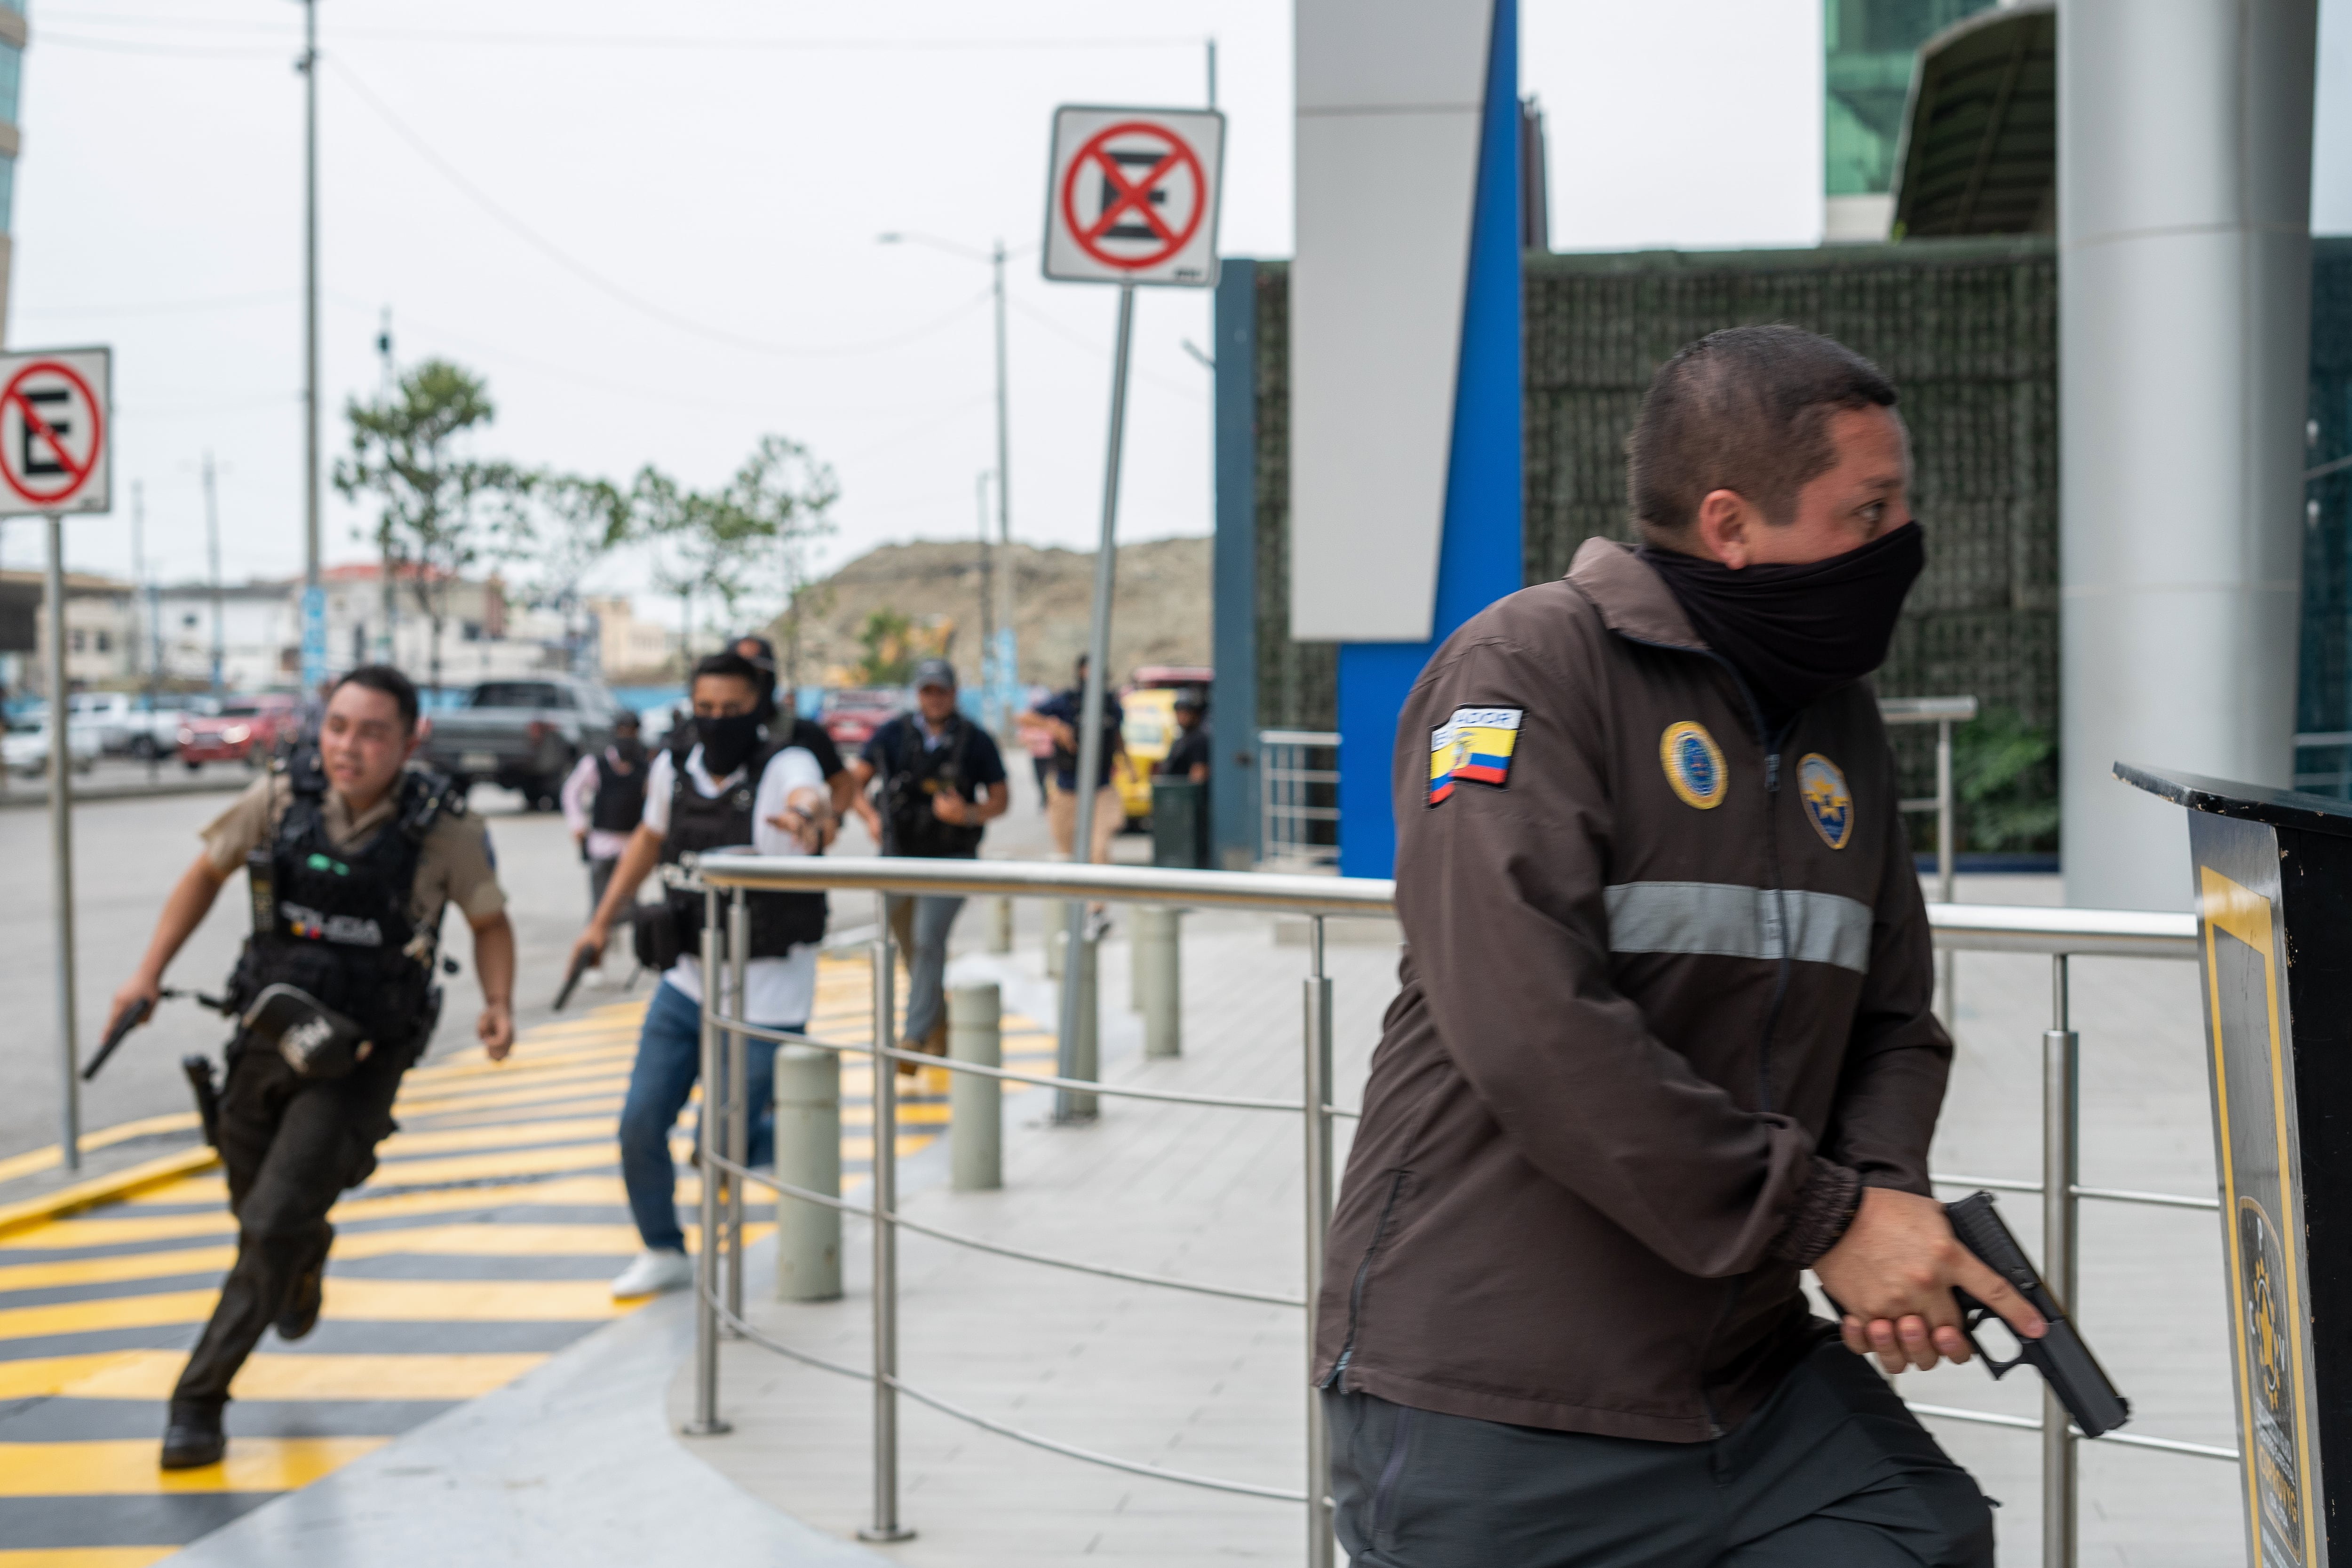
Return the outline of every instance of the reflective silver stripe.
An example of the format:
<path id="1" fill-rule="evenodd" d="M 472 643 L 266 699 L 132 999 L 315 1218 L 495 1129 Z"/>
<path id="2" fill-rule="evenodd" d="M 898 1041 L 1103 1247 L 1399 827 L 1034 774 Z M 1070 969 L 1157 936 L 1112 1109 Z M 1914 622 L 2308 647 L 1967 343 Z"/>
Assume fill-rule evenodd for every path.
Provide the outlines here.
<path id="1" fill-rule="evenodd" d="M 1657 952 L 1777 960 L 1785 953 L 1800 961 L 1825 963 L 1866 974 L 1874 917 L 1869 906 L 1842 895 L 1789 889 L 1780 893 L 1744 885 L 1679 882 L 1645 882 L 1608 886 L 1603 892 L 1610 922 L 1610 946 L 1614 953 Z M 1789 928 L 1784 936 L 1780 923 L 1784 907 Z"/>

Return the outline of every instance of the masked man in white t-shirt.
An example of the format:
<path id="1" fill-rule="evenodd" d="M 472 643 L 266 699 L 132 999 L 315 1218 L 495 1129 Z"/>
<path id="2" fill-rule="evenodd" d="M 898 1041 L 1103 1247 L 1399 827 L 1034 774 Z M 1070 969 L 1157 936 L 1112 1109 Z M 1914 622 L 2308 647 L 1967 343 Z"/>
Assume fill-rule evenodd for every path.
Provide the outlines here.
<path id="1" fill-rule="evenodd" d="M 614 925 L 631 914 L 639 885 L 656 864 L 676 862 L 684 854 L 743 846 L 766 856 L 817 852 L 830 838 L 835 822 L 823 773 L 811 752 L 772 737 L 760 717 L 761 674 L 740 655 L 728 652 L 700 661 L 691 681 L 692 718 L 675 743 L 654 758 L 647 779 L 644 812 L 573 954 L 601 953 Z M 648 1006 L 619 1127 L 624 1183 L 646 1251 L 612 1283 L 616 1299 L 681 1288 L 693 1277 L 677 1213 L 669 1134 L 698 1076 L 703 977 L 698 956 L 703 913 L 702 895 L 673 891 L 664 910 L 643 911 L 640 951 L 654 950 L 667 965 Z M 826 918 L 823 894 L 751 894 L 751 943 L 744 980 L 746 1021 L 782 1030 L 803 1030 L 813 1008 L 818 948 Z M 772 1159 L 773 1043 L 746 1041 L 745 1084 L 751 1114 L 748 1162 L 756 1166 Z"/>

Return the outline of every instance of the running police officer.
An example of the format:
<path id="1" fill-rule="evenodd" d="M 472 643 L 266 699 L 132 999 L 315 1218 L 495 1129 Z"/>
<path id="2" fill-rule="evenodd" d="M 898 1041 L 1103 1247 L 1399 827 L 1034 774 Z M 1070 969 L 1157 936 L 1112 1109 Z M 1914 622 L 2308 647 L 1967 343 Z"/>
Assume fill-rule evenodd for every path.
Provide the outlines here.
<path id="1" fill-rule="evenodd" d="M 216 1134 L 238 1229 L 237 1254 L 216 1306 L 172 1396 L 160 1462 L 173 1470 L 213 1464 L 226 1450 L 222 1419 L 231 1381 L 268 1327 L 288 1341 L 304 1337 L 317 1322 L 332 1228 L 325 1218 L 339 1194 L 373 1172 L 375 1145 L 394 1128 L 390 1111 L 404 1071 L 425 1050 L 442 1004 L 435 973 L 443 911 L 454 903 L 469 924 L 483 1001 L 475 1033 L 493 1061 L 509 1053 L 515 948 L 484 827 L 442 778 L 405 767 L 419 740 L 417 692 L 396 669 L 364 665 L 340 678 L 324 706 L 317 742 L 256 783 L 204 831 L 205 849 L 170 894 L 142 966 L 114 998 L 114 1013 L 158 998 L 165 969 L 236 870 L 247 873 L 256 925 L 227 986 L 242 1022 L 229 1047 Z"/>
<path id="2" fill-rule="evenodd" d="M 704 896 L 680 889 L 650 908 L 635 908 L 638 886 L 657 864 L 676 864 L 688 854 L 746 845 L 765 855 L 816 853 L 835 827 L 820 764 L 789 736 L 773 737 L 761 716 L 766 685 L 761 671 L 731 651 L 706 657 L 695 667 L 689 685 L 693 716 L 652 763 L 643 813 L 585 932 L 575 944 L 573 962 L 603 950 L 613 930 L 625 921 L 633 926 L 637 957 L 646 969 L 662 977 L 647 1007 L 619 1127 L 623 1182 L 645 1249 L 612 1284 L 614 1297 L 624 1299 L 681 1288 L 692 1279 L 677 1212 L 669 1134 L 698 1076 L 703 977 L 699 958 Z M 823 894 L 761 894 L 749 897 L 750 937 L 742 1003 L 747 1022 L 789 1030 L 804 1030 L 814 1005 L 817 950 L 827 919 Z M 766 1164 L 772 1137 L 773 1042 L 746 1041 L 745 1077 L 750 1107 L 749 1164 Z"/>
<path id="3" fill-rule="evenodd" d="M 1892 1370 L 1968 1359 L 1954 1288 L 1981 1299 L 2026 1338 L 2045 1331 L 2021 1295 L 1955 1241 L 1927 1171 L 1952 1045 L 1932 1014 L 1930 932 L 1901 816 L 1897 773 L 1869 685 L 1924 557 L 1895 389 L 1875 367 L 1829 340 L 1787 326 L 1732 329 L 1687 347 L 1657 371 L 1627 442 L 1638 548 L 1588 539 L 1563 580 L 1525 588 L 1476 614 L 1433 654 L 1403 706 L 1391 775 L 1403 959 L 1329 1234 L 1313 1367 L 1329 1417 L 1338 1533 L 1358 1563 L 1498 1568 L 1990 1567 L 1993 1521 L 1983 1497 L 1857 1351 Z M 1812 1317 L 1799 1283 L 1807 1268 L 1852 1315 L 1837 1325 Z"/>

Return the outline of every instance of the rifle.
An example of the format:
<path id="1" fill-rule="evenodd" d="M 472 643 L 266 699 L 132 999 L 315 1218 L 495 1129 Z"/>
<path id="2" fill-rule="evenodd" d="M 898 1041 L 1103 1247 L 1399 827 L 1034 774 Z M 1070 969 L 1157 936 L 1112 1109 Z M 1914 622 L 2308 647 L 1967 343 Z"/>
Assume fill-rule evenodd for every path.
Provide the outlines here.
<path id="1" fill-rule="evenodd" d="M 1996 1380 L 2021 1363 L 2032 1365 L 2087 1437 L 2096 1437 L 2128 1422 L 2129 1402 L 2116 1391 L 2077 1330 L 1998 1214 L 1991 1194 L 1980 1191 L 1944 1207 L 1956 1237 L 1968 1249 L 2017 1290 L 2044 1319 L 2048 1331 L 2038 1340 L 2020 1339 L 2020 1354 L 2004 1363 L 1986 1352 L 1973 1331 L 1993 1312 L 1962 1290 L 1953 1291 L 1962 1310 L 1962 1329 Z"/>

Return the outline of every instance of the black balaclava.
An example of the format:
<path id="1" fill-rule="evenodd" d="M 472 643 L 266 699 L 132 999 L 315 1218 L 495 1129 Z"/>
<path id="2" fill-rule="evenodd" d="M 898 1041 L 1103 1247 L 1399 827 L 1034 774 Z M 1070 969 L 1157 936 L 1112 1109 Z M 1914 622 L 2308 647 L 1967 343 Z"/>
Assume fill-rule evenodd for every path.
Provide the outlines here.
<path id="1" fill-rule="evenodd" d="M 1795 713 L 1825 694 L 1866 676 L 1884 663 L 1905 597 L 1925 565 L 1923 532 L 1915 520 L 1849 552 L 1811 563 L 1753 565 L 1736 570 L 1712 559 L 1643 546 L 1636 553 L 1662 577 L 1702 639 L 1734 666 L 1755 695 L 1769 735 L 1777 735 Z"/>
<path id="2" fill-rule="evenodd" d="M 704 768 L 714 781 L 725 779 L 743 765 L 759 745 L 763 729 L 760 716 L 755 713 L 719 716 L 696 716 L 693 723 L 701 747 Z"/>

